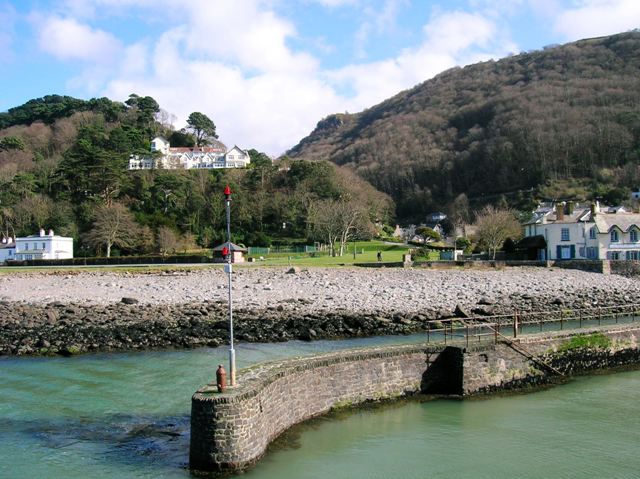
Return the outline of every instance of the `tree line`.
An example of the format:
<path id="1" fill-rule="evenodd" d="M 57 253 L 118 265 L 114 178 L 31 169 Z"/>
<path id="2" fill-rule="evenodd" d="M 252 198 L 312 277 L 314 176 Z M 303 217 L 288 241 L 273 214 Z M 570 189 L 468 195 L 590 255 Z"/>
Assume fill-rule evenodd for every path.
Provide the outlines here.
<path id="1" fill-rule="evenodd" d="M 163 111 L 153 98 L 131 95 L 125 103 L 101 101 L 85 102 L 64 97 L 48 97 L 11 110 L 2 117 L 8 127 L 0 131 L 0 236 L 31 235 L 40 228 L 52 228 L 58 233 L 76 238 L 76 254 L 174 253 L 200 247 L 208 248 L 225 240 L 225 219 L 222 192 L 226 184 L 232 188 L 233 241 L 249 245 L 267 246 L 276 241 L 347 241 L 355 234 L 365 239 L 375 233 L 375 224 L 389 222 L 393 215 L 393 202 L 350 171 L 330 163 L 283 159 L 275 165 L 267 155 L 253 149 L 249 150 L 252 166 L 246 170 L 154 170 L 126 171 L 130 154 L 149 154 L 150 140 L 158 134 L 168 138 L 174 146 L 202 146 L 217 139 L 216 124 L 203 113 L 195 112 L 190 115 L 185 128 L 179 131 L 173 127 L 171 115 Z"/>
<path id="2" fill-rule="evenodd" d="M 447 71 L 358 114 L 337 114 L 321 120 L 314 131 L 288 153 L 294 158 L 325 159 L 350 167 L 378 189 L 392 196 L 397 206 L 398 218 L 417 221 L 431 211 L 448 211 L 457 197 L 464 193 L 474 208 L 496 202 L 504 193 L 513 206 L 525 209 L 551 189 L 564 197 L 568 183 L 581 182 L 581 189 L 572 191 L 578 200 L 598 196 L 607 202 L 616 203 L 627 196 L 629 189 L 640 185 L 640 86 L 640 31 L 582 41 Z"/>

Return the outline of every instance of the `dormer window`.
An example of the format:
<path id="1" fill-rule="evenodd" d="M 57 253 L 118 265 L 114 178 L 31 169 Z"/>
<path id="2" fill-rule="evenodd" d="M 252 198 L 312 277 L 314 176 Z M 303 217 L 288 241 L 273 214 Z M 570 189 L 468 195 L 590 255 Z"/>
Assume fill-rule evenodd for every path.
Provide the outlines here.
<path id="1" fill-rule="evenodd" d="M 617 230 L 615 229 L 611 231 L 610 235 L 610 239 L 611 243 L 615 243 L 619 242 L 619 235 Z"/>
<path id="2" fill-rule="evenodd" d="M 634 242 L 638 242 L 638 230 L 634 228 L 633 227 L 630 231 L 630 241 L 636 243 Z"/>

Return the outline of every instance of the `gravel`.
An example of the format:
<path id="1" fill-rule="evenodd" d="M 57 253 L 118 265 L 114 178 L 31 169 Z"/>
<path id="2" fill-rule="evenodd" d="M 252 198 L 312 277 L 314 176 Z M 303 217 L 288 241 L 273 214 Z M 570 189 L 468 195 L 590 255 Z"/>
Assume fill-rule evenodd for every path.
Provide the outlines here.
<path id="1" fill-rule="evenodd" d="M 588 301 L 590 293 L 624 295 L 634 300 L 640 292 L 640 283 L 637 279 L 572 270 L 536 268 L 507 268 L 500 270 L 441 270 L 385 268 L 375 269 L 340 269 L 310 268 L 289 274 L 285 268 L 248 268 L 236 268 L 233 274 L 233 302 L 238 308 L 259 309 L 277 305 L 292 307 L 301 312 L 347 310 L 356 312 L 389 311 L 406 313 L 426 309 L 452 309 L 457 305 L 496 304 L 507 305 L 513 298 L 532 297 L 550 302 L 579 297 Z M 211 301 L 227 301 L 227 275 L 220 269 L 198 270 L 141 274 L 101 272 L 79 272 L 75 274 L 19 273 L 0 277 L 0 300 L 42 305 L 53 302 L 106 305 L 118 302 L 136 300 L 142 305 L 175 305 Z"/>

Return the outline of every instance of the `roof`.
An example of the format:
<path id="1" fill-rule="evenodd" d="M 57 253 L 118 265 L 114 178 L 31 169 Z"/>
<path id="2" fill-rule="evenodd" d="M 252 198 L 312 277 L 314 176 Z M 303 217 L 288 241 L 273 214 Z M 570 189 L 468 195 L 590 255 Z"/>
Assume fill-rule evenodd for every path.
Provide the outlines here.
<path id="1" fill-rule="evenodd" d="M 15 249 L 16 245 L 12 242 L 13 243 L 0 243 L 0 249 Z"/>
<path id="2" fill-rule="evenodd" d="M 235 244 L 231 242 L 226 242 L 213 248 L 213 251 L 222 251 L 223 248 L 226 247 L 232 251 L 246 252 L 249 251 L 245 248 Z"/>
<path id="3" fill-rule="evenodd" d="M 603 233 L 606 232 L 610 232 L 615 227 L 627 233 L 633 227 L 640 229 L 640 214 L 636 213 L 619 212 L 617 213 L 600 213 L 595 216 L 595 224 L 599 232 Z"/>

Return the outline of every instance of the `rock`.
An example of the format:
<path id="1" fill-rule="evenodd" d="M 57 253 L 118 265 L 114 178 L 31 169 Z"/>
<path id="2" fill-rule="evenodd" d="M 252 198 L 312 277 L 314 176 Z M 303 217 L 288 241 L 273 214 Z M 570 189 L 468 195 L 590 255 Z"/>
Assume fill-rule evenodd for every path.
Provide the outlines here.
<path id="1" fill-rule="evenodd" d="M 462 318 L 468 318 L 472 316 L 464 307 L 459 304 L 457 304 L 455 309 L 454 312 L 455 317 Z"/>
<path id="2" fill-rule="evenodd" d="M 483 296 L 478 300 L 477 304 L 482 305 L 492 305 L 496 302 L 486 296 Z"/>
<path id="3" fill-rule="evenodd" d="M 296 274 L 300 273 L 300 269 L 301 268 L 293 266 L 295 267 L 292 267 L 285 272 L 288 274 Z"/>
<path id="4" fill-rule="evenodd" d="M 129 305 L 138 304 L 139 302 L 139 300 L 134 298 L 128 297 L 124 297 L 121 299 L 121 303 Z"/>

